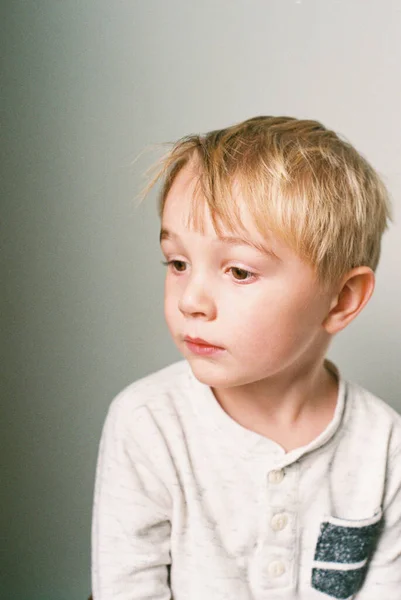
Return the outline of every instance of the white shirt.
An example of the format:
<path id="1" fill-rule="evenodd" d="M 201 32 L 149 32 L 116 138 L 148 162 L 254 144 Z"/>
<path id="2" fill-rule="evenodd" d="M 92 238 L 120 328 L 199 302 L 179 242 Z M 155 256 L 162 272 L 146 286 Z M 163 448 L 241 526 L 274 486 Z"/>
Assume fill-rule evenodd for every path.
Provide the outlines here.
<path id="1" fill-rule="evenodd" d="M 344 380 L 332 362 L 325 362 L 339 377 L 339 392 L 334 416 L 324 431 L 310 443 L 286 453 L 279 444 L 238 424 L 222 409 L 210 388 L 196 379 L 187 360 L 180 360 L 127 386 L 113 400 L 106 418 L 99 449 L 94 498 L 92 530 L 92 583 L 94 600 L 300 600 L 327 600 L 334 598 L 365 600 L 401 600 L 401 416 L 383 401 L 356 384 Z"/>

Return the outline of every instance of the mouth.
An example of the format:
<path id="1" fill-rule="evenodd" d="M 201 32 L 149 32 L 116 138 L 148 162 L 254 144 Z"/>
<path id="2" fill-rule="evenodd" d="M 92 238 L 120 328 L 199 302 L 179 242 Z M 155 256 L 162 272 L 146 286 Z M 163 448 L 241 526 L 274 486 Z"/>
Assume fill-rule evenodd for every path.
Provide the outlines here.
<path id="1" fill-rule="evenodd" d="M 210 348 L 214 348 L 222 350 L 224 348 L 215 344 L 209 342 L 201 338 L 193 338 L 189 336 L 184 337 L 184 341 L 197 346 L 202 346 Z"/>
<path id="2" fill-rule="evenodd" d="M 226 350 L 219 346 L 214 345 L 207 341 L 200 338 L 192 338 L 188 336 L 184 338 L 184 340 L 188 349 L 194 354 L 204 356 L 209 356 L 224 352 Z"/>

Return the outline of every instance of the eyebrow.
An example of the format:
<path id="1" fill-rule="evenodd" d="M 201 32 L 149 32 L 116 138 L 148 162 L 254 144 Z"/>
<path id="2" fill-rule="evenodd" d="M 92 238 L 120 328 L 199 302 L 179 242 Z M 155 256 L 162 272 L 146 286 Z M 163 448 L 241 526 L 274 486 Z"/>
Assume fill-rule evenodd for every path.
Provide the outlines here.
<path id="1" fill-rule="evenodd" d="M 239 237 L 231 236 L 220 236 L 212 240 L 213 243 L 217 243 L 221 242 L 226 243 L 232 245 L 245 245 L 251 247 L 255 249 L 261 253 L 268 256 L 279 260 L 279 257 L 270 249 L 256 242 Z M 179 236 L 175 233 L 163 227 L 160 232 L 160 245 L 163 240 L 175 239 L 179 239 Z"/>

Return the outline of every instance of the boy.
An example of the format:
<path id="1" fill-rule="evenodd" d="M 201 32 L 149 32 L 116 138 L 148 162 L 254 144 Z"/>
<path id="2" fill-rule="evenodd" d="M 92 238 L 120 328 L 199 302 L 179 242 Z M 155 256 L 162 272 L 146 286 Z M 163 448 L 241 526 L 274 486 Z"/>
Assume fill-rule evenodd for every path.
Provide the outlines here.
<path id="1" fill-rule="evenodd" d="M 381 238 L 391 214 L 386 191 L 376 172 L 351 146 L 318 122 L 282 117 L 257 117 L 226 129 L 181 139 L 164 160 L 150 188 L 161 175 L 165 178 L 160 197 L 161 245 L 166 261 L 165 316 L 169 330 L 184 358 L 127 386 L 114 399 L 105 422 L 99 452 L 93 513 L 92 570 L 94 600 L 317 600 L 327 598 L 401 600 L 401 417 L 388 405 L 358 385 L 344 380 L 335 365 L 324 358 L 332 337 L 351 323 L 366 305 L 373 292 Z"/>

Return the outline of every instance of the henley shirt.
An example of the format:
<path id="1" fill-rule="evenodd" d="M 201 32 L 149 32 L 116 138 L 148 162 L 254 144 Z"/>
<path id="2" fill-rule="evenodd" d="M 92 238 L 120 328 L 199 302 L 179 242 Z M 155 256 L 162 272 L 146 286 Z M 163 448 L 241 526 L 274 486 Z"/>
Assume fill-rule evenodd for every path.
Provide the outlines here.
<path id="1" fill-rule="evenodd" d="M 338 398 L 333 418 L 321 434 L 306 445 L 287 452 L 279 444 L 240 425 L 223 410 L 210 388 L 195 378 L 187 360 L 181 360 L 129 384 L 113 399 L 106 417 L 99 446 L 92 517 L 92 588 L 94 600 L 328 600 L 332 598 L 364 600 L 401 600 L 401 416 L 385 402 L 357 384 L 345 380 L 329 360 L 324 363 L 339 378 Z"/>

